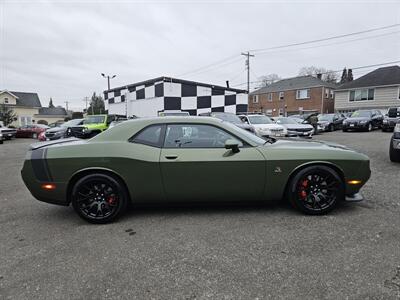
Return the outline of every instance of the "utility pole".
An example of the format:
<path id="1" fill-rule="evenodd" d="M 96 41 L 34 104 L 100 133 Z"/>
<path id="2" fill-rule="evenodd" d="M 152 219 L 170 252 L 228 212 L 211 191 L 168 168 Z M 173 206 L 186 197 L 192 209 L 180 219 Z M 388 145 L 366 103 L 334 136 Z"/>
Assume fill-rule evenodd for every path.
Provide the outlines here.
<path id="1" fill-rule="evenodd" d="M 68 105 L 69 101 L 65 101 L 64 103 L 66 104 L 66 109 L 68 114 Z"/>
<path id="2" fill-rule="evenodd" d="M 88 97 L 86 96 L 83 101 L 85 102 L 86 112 L 87 114 L 88 104 Z"/>
<path id="3" fill-rule="evenodd" d="M 103 73 L 101 73 L 101 76 L 107 79 L 107 82 L 108 90 L 110 90 L 110 79 L 112 79 L 116 77 L 116 75 L 111 76 L 107 75 L 106 75 Z"/>
<path id="4" fill-rule="evenodd" d="M 246 57 L 246 61 L 245 63 L 247 70 L 247 89 L 248 95 L 250 92 L 250 57 L 252 57 L 256 56 L 249 53 L 251 52 L 247 51 L 247 53 L 242 53 L 240 54 Z"/>

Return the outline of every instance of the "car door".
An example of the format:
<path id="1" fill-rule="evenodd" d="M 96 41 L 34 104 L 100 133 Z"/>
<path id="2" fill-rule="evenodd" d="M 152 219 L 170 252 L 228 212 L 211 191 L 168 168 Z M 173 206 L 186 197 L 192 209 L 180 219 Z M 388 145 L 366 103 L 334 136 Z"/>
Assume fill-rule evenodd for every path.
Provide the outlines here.
<path id="1" fill-rule="evenodd" d="M 166 197 L 170 201 L 222 200 L 253 199 L 261 199 L 265 185 L 265 160 L 262 154 L 254 147 L 250 146 L 222 128 L 207 124 L 169 124 L 166 129 L 164 145 L 161 151 L 160 164 Z M 225 141 L 229 139 L 236 139 L 241 144 L 239 153 L 235 153 L 231 150 L 225 149 Z"/>

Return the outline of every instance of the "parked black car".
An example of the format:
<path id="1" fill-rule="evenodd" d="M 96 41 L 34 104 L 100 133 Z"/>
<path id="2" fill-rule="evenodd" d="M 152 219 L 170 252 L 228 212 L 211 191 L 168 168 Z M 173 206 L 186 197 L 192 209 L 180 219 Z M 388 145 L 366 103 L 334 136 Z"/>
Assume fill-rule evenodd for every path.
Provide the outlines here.
<path id="1" fill-rule="evenodd" d="M 318 124 L 322 131 L 334 131 L 342 128 L 342 125 L 345 118 L 340 114 L 334 113 L 330 114 L 322 114 L 318 115 Z"/>
<path id="2" fill-rule="evenodd" d="M 200 113 L 199 116 L 207 116 L 214 117 L 219 119 L 233 124 L 241 128 L 251 132 L 255 134 L 255 128 L 252 126 L 243 122 L 238 116 L 232 113 L 222 112 L 212 112 L 208 113 Z"/>
<path id="3" fill-rule="evenodd" d="M 56 127 L 51 128 L 46 130 L 44 134 L 46 140 L 54 140 L 62 138 L 67 137 L 67 132 L 68 128 L 80 125 L 82 125 L 83 121 L 83 119 L 74 119 L 67 122 L 63 123 Z"/>
<path id="4" fill-rule="evenodd" d="M 394 131 L 390 141 L 389 155 L 392 162 L 400 162 L 400 120 L 399 120 L 396 125 L 394 129 Z"/>
<path id="5" fill-rule="evenodd" d="M 380 128 L 382 125 L 384 117 L 379 110 L 357 110 L 348 118 L 343 121 L 342 128 L 345 133 L 349 130 L 357 130 L 370 131 L 376 128 Z"/>
<path id="6" fill-rule="evenodd" d="M 400 121 L 400 107 L 390 107 L 388 111 L 387 116 L 384 118 L 382 126 L 382 131 L 393 131 L 397 122 Z"/>

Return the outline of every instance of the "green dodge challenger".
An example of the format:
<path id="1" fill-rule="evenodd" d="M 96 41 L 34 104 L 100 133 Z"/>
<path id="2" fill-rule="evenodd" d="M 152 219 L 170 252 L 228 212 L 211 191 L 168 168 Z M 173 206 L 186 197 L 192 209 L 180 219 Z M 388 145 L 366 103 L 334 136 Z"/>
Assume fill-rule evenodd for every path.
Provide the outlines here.
<path id="1" fill-rule="evenodd" d="M 163 117 L 159 118 L 144 118 L 124 122 L 88 140 L 66 139 L 31 145 L 21 172 L 23 180 L 34 197 L 41 201 L 62 205 L 72 205 L 76 212 L 87 221 L 95 223 L 107 223 L 121 215 L 129 203 L 249 200 L 247 201 L 269 201 L 288 199 L 294 207 L 308 214 L 323 214 L 329 212 L 341 201 L 361 201 L 362 197 L 359 192 L 370 176 L 369 157 L 339 145 L 320 142 L 279 140 L 264 140 L 234 125 L 215 118 L 201 117 Z"/>

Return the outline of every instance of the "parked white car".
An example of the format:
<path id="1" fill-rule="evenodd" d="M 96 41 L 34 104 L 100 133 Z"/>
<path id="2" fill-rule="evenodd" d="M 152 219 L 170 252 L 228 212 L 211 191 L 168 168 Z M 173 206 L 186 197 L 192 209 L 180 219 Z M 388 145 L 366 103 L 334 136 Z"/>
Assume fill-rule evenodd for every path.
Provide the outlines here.
<path id="1" fill-rule="evenodd" d="M 258 114 L 253 115 L 240 115 L 241 120 L 246 123 L 253 126 L 255 130 L 256 135 L 263 137 L 283 137 L 288 133 L 285 127 L 275 123 L 275 122 L 268 117 L 264 115 Z"/>

